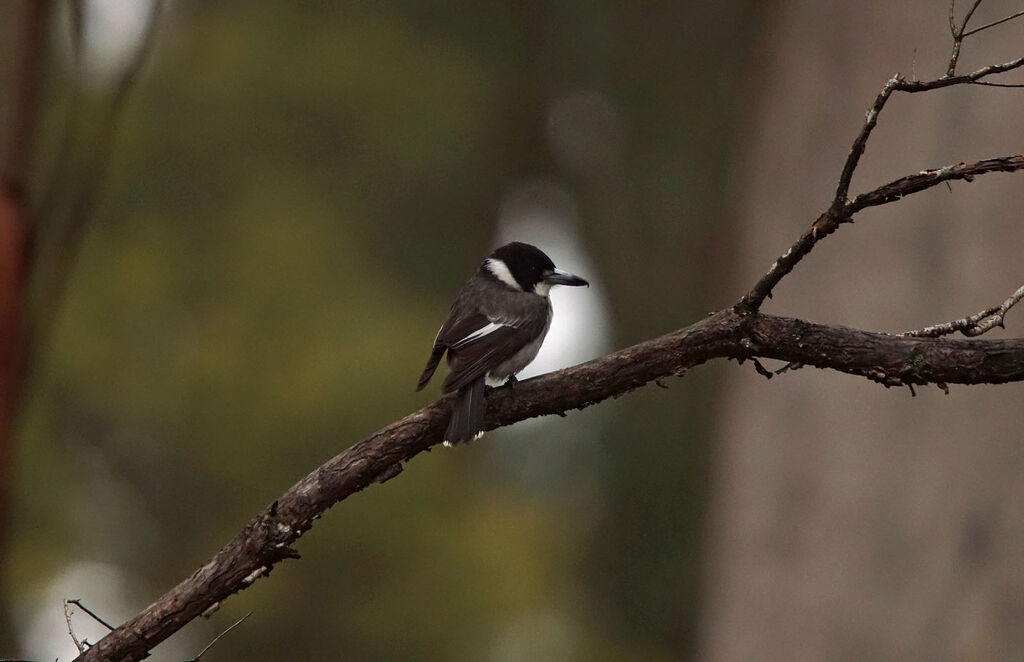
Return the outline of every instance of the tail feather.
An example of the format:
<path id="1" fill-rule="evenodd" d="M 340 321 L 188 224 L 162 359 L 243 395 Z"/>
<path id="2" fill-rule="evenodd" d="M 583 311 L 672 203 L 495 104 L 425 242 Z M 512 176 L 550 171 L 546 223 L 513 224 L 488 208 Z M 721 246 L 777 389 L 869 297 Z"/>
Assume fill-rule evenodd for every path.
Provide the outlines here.
<path id="1" fill-rule="evenodd" d="M 443 345 L 439 346 L 435 345 L 417 384 L 416 390 L 419 391 L 423 389 L 429 381 L 437 368 L 446 348 Z"/>
<path id="2" fill-rule="evenodd" d="M 444 440 L 445 445 L 449 446 L 467 443 L 477 438 L 483 434 L 484 420 L 486 409 L 484 394 L 484 377 L 482 376 L 459 390 L 452 408 L 452 412 Z"/>

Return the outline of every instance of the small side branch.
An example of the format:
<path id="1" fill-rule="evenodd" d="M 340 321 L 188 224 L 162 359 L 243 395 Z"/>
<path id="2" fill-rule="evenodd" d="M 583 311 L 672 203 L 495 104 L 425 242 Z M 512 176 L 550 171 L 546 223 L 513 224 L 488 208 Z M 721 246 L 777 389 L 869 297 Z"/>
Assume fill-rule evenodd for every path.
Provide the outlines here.
<path id="1" fill-rule="evenodd" d="M 880 113 L 894 90 L 898 89 L 901 79 L 900 75 L 896 74 L 886 82 L 874 103 L 866 114 L 865 123 L 853 144 L 840 176 L 832 207 L 838 209 L 845 205 L 852 177 L 861 157 L 865 151 L 866 145 L 871 133 L 875 127 Z"/>
<path id="2" fill-rule="evenodd" d="M 219 634 L 193 658 L 186 662 L 199 662 L 204 654 L 223 637 L 237 627 L 253 614 L 252 610 L 239 619 Z"/>
<path id="3" fill-rule="evenodd" d="M 907 80 L 901 78 L 896 87 L 897 91 L 912 93 L 923 92 L 955 85 L 975 83 L 994 74 L 1004 73 L 1024 66 L 1024 57 L 1003 63 L 987 66 L 968 74 L 944 76 L 930 81 Z"/>
<path id="4" fill-rule="evenodd" d="M 963 34 L 963 37 L 967 37 L 1018 18 L 1024 16 L 1024 11 L 1020 11 L 998 20 L 989 23 L 974 29 L 968 31 Z"/>
<path id="5" fill-rule="evenodd" d="M 915 330 L 903 332 L 899 336 L 910 337 L 920 337 L 935 338 L 959 332 L 966 336 L 972 337 L 981 335 L 995 328 L 1004 326 L 1004 318 L 1007 312 L 1024 298 L 1024 286 L 1023 285 L 1000 305 L 986 309 L 968 317 Z"/>
<path id="6" fill-rule="evenodd" d="M 68 605 L 75 605 L 81 609 L 96 621 L 111 631 L 115 628 L 82 603 L 80 599 L 69 599 L 65 601 L 65 608 Z"/>
<path id="7" fill-rule="evenodd" d="M 981 4 L 982 0 L 975 0 L 965 16 L 959 27 L 956 26 L 955 19 L 955 0 L 951 0 L 949 11 L 949 19 L 953 42 L 951 54 L 947 69 L 947 76 L 953 76 L 960 53 L 963 40 L 967 35 L 965 32 L 968 24 L 977 8 Z"/>
<path id="8" fill-rule="evenodd" d="M 733 308 L 739 313 L 748 314 L 758 311 L 764 300 L 770 296 L 773 289 L 813 248 L 818 242 L 831 234 L 844 222 L 851 222 L 853 215 L 866 208 L 895 202 L 908 195 L 922 191 L 952 180 L 973 181 L 975 176 L 996 172 L 1014 172 L 1024 169 L 1024 154 L 987 159 L 969 164 L 962 163 L 924 171 L 895 180 L 857 197 L 839 207 L 830 207 L 814 223 L 790 248 L 787 252 L 778 258 L 771 268 Z"/>
<path id="9" fill-rule="evenodd" d="M 1020 11 L 970 30 L 966 29 L 969 23 L 982 0 L 975 0 L 959 26 L 956 25 L 955 16 L 955 0 L 950 0 L 949 19 L 950 29 L 953 40 L 952 50 L 947 68 L 946 78 L 954 76 L 961 50 L 963 40 L 968 37 L 1013 20 L 1024 15 L 1024 11 Z"/>
<path id="10" fill-rule="evenodd" d="M 937 169 L 927 170 L 892 181 L 873 190 L 859 195 L 847 205 L 846 212 L 851 215 L 868 207 L 877 206 L 897 201 L 908 195 L 922 191 L 948 181 L 957 180 L 972 182 L 975 176 L 995 172 L 1012 172 L 1024 169 L 1024 154 L 986 159 L 972 163 L 963 163 L 945 166 Z"/>
<path id="11" fill-rule="evenodd" d="M 84 653 L 88 650 L 88 646 L 87 642 L 83 640 L 79 640 L 74 631 L 71 616 L 71 601 L 66 600 L 64 604 L 64 614 L 68 633 L 80 654 Z"/>

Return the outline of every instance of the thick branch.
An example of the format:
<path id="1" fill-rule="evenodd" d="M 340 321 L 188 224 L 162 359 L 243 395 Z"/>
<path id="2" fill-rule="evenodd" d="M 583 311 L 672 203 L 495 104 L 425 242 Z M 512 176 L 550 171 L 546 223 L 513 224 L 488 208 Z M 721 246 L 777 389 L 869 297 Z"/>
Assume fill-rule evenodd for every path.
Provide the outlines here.
<path id="1" fill-rule="evenodd" d="M 1024 340 L 989 341 L 911 338 L 808 323 L 793 319 L 760 315 L 741 315 L 728 308 L 686 328 L 574 367 L 518 383 L 515 387 L 490 391 L 488 407 L 488 430 L 529 418 L 580 409 L 630 391 L 659 378 L 685 373 L 690 368 L 714 358 L 774 358 L 859 375 L 887 384 L 999 383 L 1024 380 Z M 277 562 L 298 556 L 291 546 L 331 506 L 375 482 L 382 482 L 400 473 L 402 464 L 441 441 L 449 413 L 449 399 L 443 399 L 382 429 L 336 456 L 293 486 L 253 520 L 211 560 L 137 616 L 114 630 L 77 659 L 81 662 L 137 660 L 196 616 L 269 573 Z"/>

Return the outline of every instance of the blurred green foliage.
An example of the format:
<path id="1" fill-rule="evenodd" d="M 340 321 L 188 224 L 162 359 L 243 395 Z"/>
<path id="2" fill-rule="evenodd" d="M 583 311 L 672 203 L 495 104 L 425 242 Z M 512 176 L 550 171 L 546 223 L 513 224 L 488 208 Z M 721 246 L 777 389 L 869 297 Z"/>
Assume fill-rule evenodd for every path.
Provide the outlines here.
<path id="1" fill-rule="evenodd" d="M 22 431 L 14 538 L 7 570 L 15 595 L 28 595 L 76 558 L 117 563 L 126 570 L 138 608 L 203 563 L 261 507 L 322 460 L 438 394 L 412 392 L 429 343 L 454 291 L 489 248 L 501 194 L 522 178 L 549 177 L 570 192 L 578 206 L 583 238 L 611 298 L 615 343 L 622 346 L 682 325 L 733 296 L 714 287 L 729 258 L 711 259 L 728 219 L 726 178 L 739 93 L 730 82 L 747 50 L 755 3 L 432 3 L 176 2 L 165 16 L 155 53 L 128 106 L 108 180 L 76 267 L 52 346 L 36 374 Z M 465 450 L 432 453 L 413 462 L 400 477 L 341 504 L 299 543 L 304 559 L 285 564 L 183 635 L 198 647 L 251 608 L 256 614 L 215 646 L 210 659 L 676 660 L 692 655 L 699 598 L 701 520 L 706 502 L 711 372 L 698 371 L 669 390 L 650 389 L 600 407 L 601 425 L 577 425 L 578 413 L 561 422 L 554 439 L 585 435 L 571 446 L 569 465 L 544 481 L 525 483 L 504 468 L 495 446 L 518 443 L 502 431 Z M 614 102 L 626 129 L 621 163 L 592 178 L 565 171 L 546 145 L 544 112 L 555 97 L 573 89 L 596 89 Z"/>

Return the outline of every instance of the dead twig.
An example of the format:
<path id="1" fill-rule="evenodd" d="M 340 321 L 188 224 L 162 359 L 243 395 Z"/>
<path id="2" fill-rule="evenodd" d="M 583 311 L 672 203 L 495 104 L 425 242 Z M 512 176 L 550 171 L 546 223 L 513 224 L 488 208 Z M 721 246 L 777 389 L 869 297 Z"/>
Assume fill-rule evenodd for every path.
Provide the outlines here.
<path id="1" fill-rule="evenodd" d="M 947 76 L 953 76 L 960 53 L 963 40 L 966 36 L 965 32 L 969 22 L 982 0 L 975 0 L 958 28 L 955 23 L 955 0 L 951 0 L 949 11 L 949 19 L 953 42 L 951 55 L 947 68 Z"/>
<path id="2" fill-rule="evenodd" d="M 89 645 L 87 641 L 83 640 L 79 640 L 74 632 L 71 617 L 71 602 L 65 599 L 64 606 L 64 612 L 68 633 L 80 654 L 85 653 L 88 649 Z"/>
<path id="3" fill-rule="evenodd" d="M 195 657 L 185 662 L 199 662 L 203 655 L 224 636 L 252 615 L 253 611 L 249 611 L 246 615 L 239 619 L 233 624 L 227 628 L 218 635 L 205 647 Z"/>
<path id="4" fill-rule="evenodd" d="M 70 599 L 65 601 L 66 605 L 69 604 L 75 605 L 81 609 L 96 621 L 111 631 L 116 629 L 83 604 L 82 604 L 81 600 L 76 598 L 77 599 Z"/>
<path id="5" fill-rule="evenodd" d="M 1010 88 L 1024 88 L 1024 84 L 1016 83 L 1002 83 L 982 81 L 976 81 L 969 84 L 983 86 L 993 87 Z"/>
<path id="6" fill-rule="evenodd" d="M 991 28 L 997 26 L 1015 19 L 1024 16 L 1024 11 L 1020 11 L 1013 14 L 971 30 L 966 32 L 962 36 L 965 38 Z"/>
<path id="7" fill-rule="evenodd" d="M 1024 169 L 1024 154 L 986 159 L 972 163 L 962 163 L 950 165 L 935 169 L 925 170 L 913 175 L 906 176 L 859 195 L 846 205 L 844 212 L 851 215 L 868 207 L 877 206 L 897 201 L 907 196 L 933 187 L 942 183 L 957 180 L 972 182 L 976 176 L 996 172 L 1012 172 Z"/>

